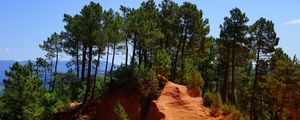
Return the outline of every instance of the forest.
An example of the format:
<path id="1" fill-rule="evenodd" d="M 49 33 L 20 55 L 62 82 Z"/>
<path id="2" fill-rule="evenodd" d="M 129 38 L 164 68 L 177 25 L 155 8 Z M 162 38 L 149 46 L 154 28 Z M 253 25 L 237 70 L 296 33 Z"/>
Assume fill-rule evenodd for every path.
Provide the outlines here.
<path id="1" fill-rule="evenodd" d="M 185 2 L 181 5 L 171 0 L 164 0 L 160 3 L 156 3 L 152 0 L 144 1 L 137 9 L 124 6 L 120 6 L 120 13 L 110 9 L 104 10 L 99 3 L 91 2 L 83 7 L 80 12 L 75 15 L 64 14 L 64 29 L 60 32 L 54 32 L 40 44 L 36 44 L 47 54 L 23 65 L 17 62 L 10 67 L 5 73 L 8 78 L 3 80 L 4 85 L 3 94 L 0 98 L 0 120 L 18 120 L 51 119 L 54 113 L 75 109 L 65 105 L 75 101 L 85 104 L 120 86 L 129 86 L 128 91 L 138 91 L 146 101 L 156 99 L 159 95 L 163 85 L 157 76 L 164 76 L 170 81 L 196 89 L 200 92 L 204 100 L 204 104 L 210 108 L 222 110 L 226 114 L 234 116 L 233 119 L 246 120 L 293 120 L 300 119 L 300 63 L 296 56 L 290 57 L 278 46 L 279 38 L 276 34 L 274 23 L 262 16 L 254 24 L 249 24 L 247 14 L 238 8 L 234 8 L 229 11 L 229 16 L 224 16 L 224 21 L 220 25 L 219 37 L 213 37 L 209 35 L 210 31 L 209 18 L 203 18 L 203 11 L 193 3 Z M 62 53 L 71 57 L 68 63 L 69 71 L 65 73 L 57 72 L 57 64 Z M 102 58 L 106 58 L 105 75 L 98 75 L 99 62 Z M 120 119 L 126 119 L 126 114 L 119 103 L 116 110 L 120 115 Z M 114 68 L 116 58 L 119 54 L 125 58 L 120 66 Z M 109 61 L 113 66 L 108 66 Z"/>

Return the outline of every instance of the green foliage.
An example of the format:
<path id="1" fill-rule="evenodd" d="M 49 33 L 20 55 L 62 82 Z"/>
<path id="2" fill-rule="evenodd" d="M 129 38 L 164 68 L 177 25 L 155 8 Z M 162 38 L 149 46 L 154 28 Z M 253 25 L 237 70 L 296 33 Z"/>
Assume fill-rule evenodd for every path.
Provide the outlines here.
<path id="1" fill-rule="evenodd" d="M 95 96 L 100 96 L 104 94 L 102 93 L 105 93 L 107 91 L 110 86 L 108 85 L 110 85 L 109 81 L 104 81 L 104 78 L 102 76 L 98 76 L 100 77 L 97 77 L 96 81 Z"/>
<path id="2" fill-rule="evenodd" d="M 44 110 L 44 108 L 40 100 L 40 99 L 44 93 L 41 82 L 39 78 L 40 77 L 35 76 L 34 71 L 33 64 L 29 61 L 28 64 L 23 66 L 16 62 L 10 69 L 9 71 L 5 71 L 5 75 L 9 78 L 4 80 L 4 94 L 2 100 L 3 104 L 4 117 L 2 118 L 9 119 L 36 119 L 40 118 Z"/>
<path id="3" fill-rule="evenodd" d="M 211 108 L 212 110 L 210 114 L 214 116 L 216 114 L 221 113 L 227 118 L 225 119 L 236 120 L 247 120 L 248 116 L 242 113 L 238 108 L 233 105 L 227 104 L 223 104 L 222 102 L 221 95 L 217 93 L 218 94 L 214 94 L 208 91 L 203 96 L 204 101 L 204 105 Z"/>
<path id="4" fill-rule="evenodd" d="M 169 77 L 169 73 L 171 68 L 171 61 L 170 57 L 167 52 L 168 51 L 164 50 L 158 49 L 160 50 L 156 50 L 154 54 L 153 63 L 152 61 L 153 65 L 153 66 L 156 72 L 156 74 L 160 74 L 167 77 L 168 75 Z"/>
<path id="5" fill-rule="evenodd" d="M 200 72 L 198 71 L 193 63 L 193 60 L 188 58 L 186 58 L 183 62 L 182 69 L 180 74 L 182 75 L 181 82 L 185 85 L 191 88 L 200 89 L 204 84 L 204 82 Z"/>
<path id="6" fill-rule="evenodd" d="M 227 116 L 226 117 L 226 119 L 235 120 L 247 120 L 248 118 L 248 116 L 244 115 L 234 106 L 229 104 L 228 106 L 228 104 L 224 104 L 222 107 L 223 115 Z"/>
<path id="7" fill-rule="evenodd" d="M 141 67 L 135 67 L 134 70 L 134 79 L 135 77 L 137 81 L 137 85 L 139 90 L 145 98 L 146 97 L 154 97 L 154 98 L 158 96 L 159 94 L 159 80 L 157 79 L 157 75 L 154 69 L 152 69 Z"/>
<path id="8" fill-rule="evenodd" d="M 132 74 L 132 65 L 130 65 L 127 69 L 126 66 L 123 64 L 121 64 L 119 68 L 116 70 L 115 70 L 113 75 L 114 75 L 113 77 L 116 83 L 118 84 L 122 84 L 129 81 L 129 80 L 133 78 L 129 76 L 131 75 L 129 74 Z"/>
<path id="9" fill-rule="evenodd" d="M 117 115 L 119 119 L 120 120 L 129 120 L 127 114 L 125 110 L 121 104 L 120 101 L 117 101 L 116 105 L 114 109 L 114 110 Z"/>
<path id="10" fill-rule="evenodd" d="M 49 59 L 53 59 L 58 53 L 62 52 L 62 39 L 61 39 L 59 34 L 55 32 L 52 34 L 51 35 L 51 36 L 46 39 L 48 40 L 43 41 L 43 44 L 40 44 L 39 47 L 43 50 L 47 52 L 46 57 Z"/>
<path id="11" fill-rule="evenodd" d="M 44 115 L 47 115 L 48 118 L 52 113 L 59 111 L 58 110 L 57 108 L 60 107 L 62 106 L 57 106 L 59 107 L 55 106 L 57 105 L 57 100 L 53 94 L 48 92 L 47 92 L 43 95 L 42 100 L 42 102 L 45 107 Z"/>
<path id="12" fill-rule="evenodd" d="M 292 59 L 289 58 L 288 55 L 279 49 L 275 53 L 272 57 L 272 59 L 274 63 L 274 67 L 272 73 L 263 77 L 266 81 L 264 82 L 267 84 L 269 101 L 271 103 L 268 107 L 270 108 L 270 113 L 273 114 L 278 114 L 277 118 L 282 120 L 285 116 L 290 117 L 294 119 L 299 119 L 299 112 L 300 114 L 299 108 L 300 104 L 299 100 L 300 96 L 299 87 L 300 87 L 299 83 L 300 79 L 300 63 L 295 57 Z"/>
<path id="13" fill-rule="evenodd" d="M 208 107 L 220 109 L 221 108 L 223 103 L 222 104 L 222 100 L 220 94 L 214 94 L 208 91 L 209 92 L 206 92 L 203 96 L 204 101 L 204 105 Z"/>

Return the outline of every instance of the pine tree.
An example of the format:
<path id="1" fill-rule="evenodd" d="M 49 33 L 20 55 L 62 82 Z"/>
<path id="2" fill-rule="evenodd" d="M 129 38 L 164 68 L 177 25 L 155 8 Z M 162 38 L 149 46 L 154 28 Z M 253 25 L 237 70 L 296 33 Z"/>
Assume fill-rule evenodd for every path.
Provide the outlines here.
<path id="1" fill-rule="evenodd" d="M 255 22 L 251 27 L 251 36 L 253 40 L 253 42 L 252 47 L 253 45 L 255 52 L 256 50 L 256 58 L 255 63 L 256 61 L 255 70 L 255 77 L 253 85 L 253 89 L 251 101 L 251 111 L 250 115 L 251 119 L 257 119 L 257 113 L 255 109 L 257 105 L 256 102 L 257 97 L 257 92 L 259 81 L 260 78 L 261 80 L 261 76 L 265 75 L 269 72 L 269 68 L 264 68 L 265 65 L 262 64 L 266 63 L 266 61 L 270 60 L 270 54 L 272 54 L 275 50 L 275 46 L 278 45 L 279 38 L 276 37 L 276 35 L 272 21 L 269 21 L 264 18 L 261 18 Z"/>
<path id="2" fill-rule="evenodd" d="M 131 10 L 130 8 L 126 7 L 121 5 L 120 9 L 122 12 L 122 19 L 121 30 L 124 38 L 123 42 L 125 39 L 125 47 L 124 45 L 125 51 L 125 68 L 128 69 L 128 65 L 129 49 L 129 43 L 130 35 L 129 26 L 130 28 L 129 23 L 129 14 Z"/>
<path id="3" fill-rule="evenodd" d="M 47 83 L 47 69 L 49 65 L 48 64 L 46 60 L 42 58 L 37 58 L 35 66 L 37 67 L 37 72 L 39 77 L 40 76 L 40 72 L 44 72 L 44 85 L 46 88 L 47 84 L 46 81 Z M 43 68 L 42 70 L 40 69 Z"/>
<path id="4" fill-rule="evenodd" d="M 43 107 L 41 103 L 40 99 L 43 94 L 42 82 L 40 81 L 39 77 L 35 75 L 34 71 L 34 67 L 32 63 L 30 62 L 23 66 L 16 62 L 10 69 L 9 71 L 5 71 L 5 75 L 9 78 L 4 80 L 4 92 L 3 99 L 5 111 L 6 112 L 3 119 L 21 119 L 19 120 L 28 119 L 39 119 L 41 116 L 43 112 Z"/>
<path id="5" fill-rule="evenodd" d="M 81 9 L 80 14 L 74 15 L 76 16 L 65 15 L 65 19 L 63 20 L 67 22 L 67 24 L 65 27 L 68 33 L 73 37 L 76 37 L 72 40 L 75 40 L 75 45 L 71 47 L 71 48 L 75 47 L 77 52 L 79 51 L 78 45 L 81 45 L 82 47 L 81 51 L 82 55 L 81 60 L 82 58 L 81 73 L 81 80 L 84 81 L 86 77 L 86 87 L 85 96 L 83 102 L 87 102 L 91 96 L 90 96 L 92 80 L 92 64 L 94 51 L 93 50 L 96 45 L 97 41 L 103 37 L 101 34 L 102 25 L 102 8 L 99 3 L 90 2 L 90 4 L 85 6 Z M 78 66 L 79 58 L 78 52 L 76 56 L 77 66 L 77 72 L 79 67 L 79 64 Z M 86 62 L 87 64 L 87 73 L 85 72 L 86 68 Z M 85 74 L 87 75 L 85 78 Z"/>
<path id="6" fill-rule="evenodd" d="M 41 49 L 42 48 L 45 51 L 47 51 L 46 57 L 50 58 L 52 60 L 54 58 L 55 58 L 54 75 L 54 77 L 57 72 L 57 68 L 59 57 L 59 53 L 63 52 L 62 51 L 62 40 L 59 34 L 55 32 L 56 33 L 51 34 L 51 36 L 45 41 L 42 42 L 44 43 L 39 45 Z M 53 80 L 51 80 L 51 86 L 52 86 L 51 90 L 52 92 L 55 86 L 55 79 Z"/>
<path id="7" fill-rule="evenodd" d="M 220 34 L 221 40 L 224 40 L 223 45 L 222 45 L 225 49 L 226 53 L 225 55 L 227 60 L 224 62 L 228 62 L 226 64 L 225 70 L 226 68 L 226 72 L 224 75 L 224 82 L 223 89 L 224 91 L 222 95 L 222 99 L 226 101 L 226 98 L 224 98 L 227 94 L 227 86 L 229 75 L 230 69 L 231 71 L 231 83 L 230 98 L 229 96 L 231 104 L 236 104 L 236 82 L 237 84 L 235 77 L 237 73 L 236 72 L 236 66 L 245 64 L 241 62 L 246 61 L 246 63 L 250 60 L 247 56 L 248 56 L 247 53 L 251 51 L 246 47 L 247 43 L 247 36 L 246 36 L 248 32 L 247 30 L 248 28 L 246 24 L 249 21 L 244 12 L 243 14 L 240 9 L 236 8 L 235 8 L 230 11 L 231 16 L 230 17 L 226 17 L 225 16 L 223 25 L 220 26 L 221 30 Z M 240 58 L 239 59 L 240 56 L 245 56 Z M 231 69 L 229 68 L 230 66 L 231 64 Z M 238 59 L 239 61 L 235 60 Z M 245 58 L 244 60 L 242 59 Z"/>
<path id="8" fill-rule="evenodd" d="M 286 117 L 292 119 L 299 119 L 299 117 L 300 109 L 299 111 L 300 101 L 299 103 L 300 97 L 299 87 L 300 77 L 300 66 L 299 62 L 296 58 L 290 59 L 287 54 L 282 51 L 282 49 L 277 48 L 271 59 L 272 66 L 272 73 L 264 76 L 263 78 L 265 78 L 268 86 L 268 96 L 270 100 L 269 113 L 270 111 L 270 119 L 284 119 L 284 117 Z"/>
<path id="9" fill-rule="evenodd" d="M 93 54 L 93 49 L 95 45 L 96 41 L 100 36 L 99 37 L 99 33 L 101 30 L 102 12 L 102 8 L 99 3 L 90 2 L 90 4 L 85 6 L 84 7 L 81 11 L 79 16 L 80 20 L 81 30 L 83 38 L 82 37 L 83 43 L 86 49 L 84 51 L 88 52 L 87 53 L 88 58 L 87 61 L 88 63 L 87 68 L 88 66 L 87 77 L 86 87 L 85 96 L 83 102 L 87 102 L 88 99 L 89 101 L 91 88 L 92 76 L 91 78 L 92 74 L 91 72 L 92 68 Z"/>

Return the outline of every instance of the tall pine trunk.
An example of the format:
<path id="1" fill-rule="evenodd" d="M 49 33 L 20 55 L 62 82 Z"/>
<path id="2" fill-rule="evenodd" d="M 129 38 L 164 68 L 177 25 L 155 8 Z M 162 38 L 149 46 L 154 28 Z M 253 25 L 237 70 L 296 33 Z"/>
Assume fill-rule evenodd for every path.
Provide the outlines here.
<path id="1" fill-rule="evenodd" d="M 184 55 L 185 49 L 186 44 L 185 46 L 186 42 L 187 36 L 186 32 L 187 34 L 187 28 L 185 28 L 184 31 L 184 35 L 183 40 L 182 47 L 181 51 L 182 49 L 181 54 L 181 60 L 182 62 L 184 57 L 185 53 Z"/>
<path id="2" fill-rule="evenodd" d="M 134 62 L 136 53 L 136 48 L 137 46 L 136 41 L 137 43 L 136 38 L 134 38 L 134 43 L 132 55 L 131 62 L 131 66 L 133 62 Z"/>
<path id="3" fill-rule="evenodd" d="M 231 85 L 231 102 L 234 106 L 236 102 L 235 103 L 236 97 L 236 87 L 235 72 L 235 41 L 233 42 L 232 51 L 232 67 L 231 65 L 232 71 L 231 70 L 232 75 L 231 73 L 232 80 Z"/>
<path id="4" fill-rule="evenodd" d="M 50 84 L 48 90 L 51 91 L 53 90 L 51 90 L 52 84 L 54 84 L 54 82 L 52 78 L 53 74 L 53 69 L 52 64 L 53 66 L 53 61 L 51 59 L 50 63 L 51 61 L 50 66 Z"/>
<path id="5" fill-rule="evenodd" d="M 84 97 L 84 99 L 83 103 L 86 103 L 90 96 L 89 97 L 90 94 L 91 76 L 92 60 L 92 54 L 93 46 L 89 46 L 88 61 L 88 69 L 87 78 L 86 89 Z"/>
<path id="6" fill-rule="evenodd" d="M 139 67 L 142 63 L 142 49 L 141 44 L 142 43 L 138 42 L 138 55 Z"/>
<path id="7" fill-rule="evenodd" d="M 113 72 L 114 65 L 115 53 L 115 44 L 113 44 L 113 50 L 112 63 L 110 71 L 110 79 L 112 82 Z"/>
<path id="8" fill-rule="evenodd" d="M 97 60 L 96 65 L 94 76 L 93 85 L 92 93 L 91 94 L 91 98 L 93 99 L 94 98 L 94 94 L 96 87 L 96 82 L 97 78 L 98 68 L 100 68 L 100 61 L 101 53 L 101 49 L 99 48 Z"/>
<path id="9" fill-rule="evenodd" d="M 85 78 L 85 69 L 86 59 L 86 55 L 87 49 L 86 51 L 87 47 L 85 45 L 83 49 L 82 59 L 82 63 L 81 76 L 81 81 L 83 82 Z"/>
<path id="10" fill-rule="evenodd" d="M 45 65 L 44 70 L 44 81 L 45 87 L 46 89 L 47 81 L 47 67 Z"/>
<path id="11" fill-rule="evenodd" d="M 128 67 L 128 39 L 126 39 L 126 52 L 125 61 L 125 65 L 126 71 L 128 69 L 127 65 Z"/>
<path id="12" fill-rule="evenodd" d="M 58 60 L 58 51 L 56 51 L 56 58 L 55 69 L 54 74 L 57 74 L 57 70 Z"/>
<path id="13" fill-rule="evenodd" d="M 258 83 L 258 79 L 259 75 L 258 76 L 259 72 L 259 67 L 260 55 L 259 57 L 260 51 L 260 45 L 258 45 L 256 60 L 255 75 L 255 77 L 253 85 L 253 89 L 251 98 L 251 102 L 250 115 L 250 120 L 254 120 L 252 119 L 256 118 L 255 109 L 256 105 L 255 101 L 257 88 Z"/>
<path id="14" fill-rule="evenodd" d="M 77 39 L 77 43 L 76 46 L 77 44 L 76 49 L 76 67 L 77 73 L 76 74 L 78 80 L 80 78 L 80 74 L 79 61 L 79 48 L 78 41 Z"/>
<path id="15" fill-rule="evenodd" d="M 171 79 L 174 79 L 176 75 L 177 64 L 179 55 L 180 47 L 182 43 L 182 39 L 181 41 L 180 39 L 177 47 L 176 55 L 175 56 L 174 63 L 172 65 Z"/>
<path id="16" fill-rule="evenodd" d="M 55 77 L 57 73 L 58 57 L 58 49 L 56 52 L 56 59 L 54 73 L 54 77 L 52 85 L 52 89 L 51 92 L 53 92 L 54 91 L 56 78 Z"/>
<path id="17" fill-rule="evenodd" d="M 143 49 L 143 52 L 144 56 L 143 54 L 144 58 L 144 65 L 145 69 L 147 66 L 147 62 L 148 62 L 147 58 L 148 60 L 147 51 L 146 49 Z"/>
<path id="18" fill-rule="evenodd" d="M 106 56 L 107 54 L 106 59 L 106 63 L 104 76 L 104 80 L 106 83 L 106 79 L 107 71 L 108 63 L 109 51 L 110 47 L 109 49 L 109 45 L 107 45 L 107 51 Z"/>
<path id="19" fill-rule="evenodd" d="M 227 88 L 229 74 L 230 58 L 230 43 L 227 43 L 227 59 L 225 67 L 224 80 L 222 88 L 222 101 L 225 103 L 227 103 L 228 87 Z"/>

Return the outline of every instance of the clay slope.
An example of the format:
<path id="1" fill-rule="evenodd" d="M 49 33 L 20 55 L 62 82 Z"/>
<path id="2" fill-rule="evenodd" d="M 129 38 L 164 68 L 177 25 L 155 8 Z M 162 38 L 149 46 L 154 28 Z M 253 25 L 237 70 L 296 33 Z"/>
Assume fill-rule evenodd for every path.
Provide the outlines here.
<path id="1" fill-rule="evenodd" d="M 119 87 L 121 88 L 116 88 L 112 91 L 109 92 L 103 96 L 96 99 L 84 105 L 80 105 L 78 109 L 73 110 L 69 112 L 61 112 L 54 115 L 54 119 L 57 120 L 65 120 L 82 119 L 91 120 L 89 119 L 102 120 L 118 120 L 117 114 L 114 111 L 117 101 L 121 101 L 120 102 L 124 108 L 130 120 L 137 120 L 141 118 L 141 112 L 140 102 L 141 98 L 139 94 L 135 92 L 129 92 L 127 88 L 125 87 Z"/>
<path id="2" fill-rule="evenodd" d="M 219 120 L 224 119 L 221 115 L 217 118 L 211 117 L 209 115 L 210 109 L 204 107 L 203 103 L 203 99 L 192 90 L 186 88 L 188 87 L 180 85 L 168 81 L 165 86 L 160 96 L 157 100 L 153 101 L 150 107 L 149 114 L 148 112 L 147 119 L 150 120 L 156 120 L 160 119 L 169 120 Z"/>
<path id="3" fill-rule="evenodd" d="M 130 120 L 137 120 L 141 119 L 152 120 L 220 120 L 225 118 L 222 115 L 216 118 L 209 116 L 210 109 L 205 107 L 204 107 L 202 98 L 199 96 L 199 92 L 189 89 L 185 86 L 176 84 L 169 81 L 165 80 L 166 84 L 160 95 L 158 99 L 151 102 L 149 109 L 143 112 L 141 103 L 141 95 L 133 91 L 129 93 L 126 87 L 117 88 L 109 92 L 105 95 L 99 98 L 84 105 L 80 105 L 78 109 L 67 112 L 63 112 L 55 114 L 54 117 L 55 120 L 65 120 L 78 119 L 78 116 L 81 116 L 81 120 L 82 119 L 113 120 L 117 120 L 118 118 L 114 110 L 117 101 L 120 101 L 126 112 Z M 148 111 L 147 113 L 143 113 L 146 111 Z"/>

